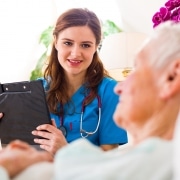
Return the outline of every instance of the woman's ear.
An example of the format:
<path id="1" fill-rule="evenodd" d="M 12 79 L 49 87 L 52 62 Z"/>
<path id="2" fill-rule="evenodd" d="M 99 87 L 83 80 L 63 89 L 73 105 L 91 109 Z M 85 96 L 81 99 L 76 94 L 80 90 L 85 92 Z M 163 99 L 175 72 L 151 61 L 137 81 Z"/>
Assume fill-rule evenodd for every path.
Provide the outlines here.
<path id="1" fill-rule="evenodd" d="M 165 80 L 162 84 L 162 86 L 160 94 L 161 98 L 165 99 L 169 99 L 168 98 L 173 96 L 180 92 L 180 60 L 178 60 L 176 61 L 170 65 L 167 69 L 168 70 L 164 72 L 165 76 Z"/>

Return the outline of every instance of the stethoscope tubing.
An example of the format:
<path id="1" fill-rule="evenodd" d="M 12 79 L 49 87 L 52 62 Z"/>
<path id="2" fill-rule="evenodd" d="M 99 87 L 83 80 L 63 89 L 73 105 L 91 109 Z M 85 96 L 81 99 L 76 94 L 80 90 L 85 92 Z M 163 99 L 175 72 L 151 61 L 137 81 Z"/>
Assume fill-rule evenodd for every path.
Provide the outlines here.
<path id="1" fill-rule="evenodd" d="M 80 134 L 82 138 L 85 138 L 96 133 L 99 127 L 101 119 L 101 110 L 102 106 L 101 99 L 99 95 L 96 96 L 98 103 L 98 122 L 96 127 L 94 131 L 89 132 L 83 129 L 83 117 L 85 110 L 85 105 L 86 107 L 85 103 L 87 99 L 89 96 L 89 95 L 85 97 L 82 103 L 81 113 L 80 120 Z M 61 117 L 60 120 L 60 127 L 57 128 L 60 130 L 61 130 L 65 137 L 67 135 L 67 131 L 63 124 L 64 123 L 64 119 L 62 114 L 60 117 Z M 60 105 L 62 109 L 63 107 L 62 103 L 61 105 Z"/>
<path id="2" fill-rule="evenodd" d="M 85 130 L 84 130 L 82 126 L 83 126 L 83 117 L 85 109 L 85 103 L 86 97 L 84 100 L 82 104 L 81 116 L 80 121 L 80 133 L 82 138 L 85 138 L 96 133 L 99 127 L 101 119 L 101 109 L 102 105 L 100 96 L 98 94 L 96 97 L 98 101 L 98 113 L 99 111 L 98 116 L 98 122 L 96 127 L 94 131 L 89 132 Z M 84 135 L 85 134 L 87 135 Z"/>

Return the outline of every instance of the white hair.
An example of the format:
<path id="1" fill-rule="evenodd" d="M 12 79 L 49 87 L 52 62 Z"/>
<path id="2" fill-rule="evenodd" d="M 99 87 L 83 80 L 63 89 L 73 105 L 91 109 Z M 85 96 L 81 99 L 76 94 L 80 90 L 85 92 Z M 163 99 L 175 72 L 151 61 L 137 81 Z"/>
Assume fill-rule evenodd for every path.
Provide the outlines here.
<path id="1" fill-rule="evenodd" d="M 147 52 L 146 53 L 148 52 L 148 56 L 153 66 L 153 68 L 157 68 L 157 69 L 166 67 L 169 63 L 178 59 L 180 59 L 180 23 L 174 23 L 170 21 L 167 21 L 157 26 L 154 30 L 152 34 L 143 45 L 143 49 Z"/>

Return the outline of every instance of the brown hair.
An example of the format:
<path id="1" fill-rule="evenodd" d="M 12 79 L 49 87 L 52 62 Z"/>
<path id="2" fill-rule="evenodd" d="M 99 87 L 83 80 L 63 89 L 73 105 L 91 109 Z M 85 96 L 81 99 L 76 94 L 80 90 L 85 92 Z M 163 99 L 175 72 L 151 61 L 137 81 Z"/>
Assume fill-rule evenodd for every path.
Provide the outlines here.
<path id="1" fill-rule="evenodd" d="M 53 42 L 51 54 L 50 55 L 48 64 L 45 70 L 44 77 L 47 81 L 50 80 L 50 84 L 49 89 L 47 93 L 47 100 L 49 107 L 50 111 L 54 113 L 57 113 L 57 106 L 59 102 L 63 104 L 66 103 L 70 102 L 70 98 L 67 93 L 67 83 L 64 77 L 64 71 L 58 60 L 57 53 L 57 51 Z M 68 10 L 58 17 L 53 33 L 53 35 L 57 38 L 59 33 L 67 28 L 77 26 L 88 26 L 92 31 L 95 36 L 96 40 L 96 45 L 98 46 L 100 44 L 102 35 L 101 25 L 99 20 L 94 12 L 87 10 L 89 9 L 78 8 L 74 8 Z M 95 97 L 97 94 L 97 89 L 99 84 L 102 80 L 104 76 L 108 76 L 108 74 L 103 65 L 98 55 L 97 50 L 94 54 L 92 62 L 88 68 L 85 77 L 86 87 L 89 91 L 90 89 L 91 94 L 87 100 L 86 104 L 90 103 Z"/>

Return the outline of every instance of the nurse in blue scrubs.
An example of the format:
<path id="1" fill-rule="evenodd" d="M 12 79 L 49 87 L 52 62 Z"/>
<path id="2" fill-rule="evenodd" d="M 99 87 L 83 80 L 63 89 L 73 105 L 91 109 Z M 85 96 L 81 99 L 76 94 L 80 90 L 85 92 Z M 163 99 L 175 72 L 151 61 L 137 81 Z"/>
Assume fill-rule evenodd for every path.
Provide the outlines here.
<path id="1" fill-rule="evenodd" d="M 119 99 L 113 90 L 117 82 L 109 76 L 102 63 L 98 55 L 98 48 L 101 41 L 101 25 L 99 20 L 95 14 L 87 9 L 78 8 L 74 8 L 68 10 L 58 17 L 53 33 L 54 39 L 51 52 L 47 66 L 44 73 L 43 83 L 46 92 L 47 100 L 52 119 L 53 125 L 44 124 L 36 128 L 31 134 L 42 137 L 40 138 L 35 138 L 34 141 L 39 144 L 41 148 L 55 154 L 58 149 L 75 140 L 81 138 L 85 138 L 106 151 L 127 143 L 127 133 L 125 129 L 117 127 L 113 120 L 113 114 Z"/>

